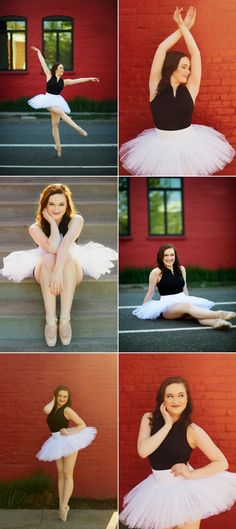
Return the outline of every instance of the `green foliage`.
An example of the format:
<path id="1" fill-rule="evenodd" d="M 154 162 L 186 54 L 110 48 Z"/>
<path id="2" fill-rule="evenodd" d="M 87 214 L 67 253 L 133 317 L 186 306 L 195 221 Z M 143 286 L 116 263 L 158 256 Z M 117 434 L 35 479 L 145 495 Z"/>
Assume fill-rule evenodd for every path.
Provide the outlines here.
<path id="1" fill-rule="evenodd" d="M 112 113 L 117 111 L 117 104 L 116 100 L 105 100 L 97 101 L 88 99 L 84 97 L 77 97 L 72 100 L 68 102 L 72 112 L 84 112 L 107 113 Z M 0 111 L 9 112 L 35 112 L 35 109 L 29 106 L 27 102 L 30 97 L 24 97 L 13 101 L 11 100 L 0 101 Z M 45 112 L 45 108 L 40 110 Z"/>
<path id="2" fill-rule="evenodd" d="M 236 284 L 236 268 L 228 269 L 223 269 L 211 270 L 205 269 L 198 267 L 190 267 L 186 267 L 187 275 L 187 281 L 188 285 L 207 286 L 226 286 Z M 120 273 L 120 284 L 133 284 L 148 283 L 148 278 L 151 268 L 147 267 L 143 268 L 131 268 L 124 268 Z"/>
<path id="3" fill-rule="evenodd" d="M 51 500 L 52 478 L 46 474 L 42 473 L 34 473 L 25 478 L 12 481 L 0 481 L 0 508 L 8 508 L 15 509 L 13 508 L 32 507 L 38 508 L 49 504 Z"/>

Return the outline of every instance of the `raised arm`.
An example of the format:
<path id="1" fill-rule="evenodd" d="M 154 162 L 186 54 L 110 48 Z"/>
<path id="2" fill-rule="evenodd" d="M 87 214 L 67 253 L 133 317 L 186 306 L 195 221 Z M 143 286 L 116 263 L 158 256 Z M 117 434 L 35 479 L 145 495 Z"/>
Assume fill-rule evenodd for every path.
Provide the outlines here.
<path id="1" fill-rule="evenodd" d="M 55 395 L 52 400 L 47 404 L 45 405 L 43 409 L 44 413 L 48 415 L 52 410 L 54 406 L 55 402 Z"/>
<path id="2" fill-rule="evenodd" d="M 37 48 L 33 46 L 31 46 L 31 48 L 32 50 L 37 52 L 38 58 L 42 67 L 43 70 L 47 78 L 47 82 L 52 76 L 51 72 L 47 65 L 43 56 L 42 55 L 41 51 Z"/>
<path id="3" fill-rule="evenodd" d="M 152 270 L 149 276 L 149 286 L 148 291 L 144 299 L 143 303 L 145 303 L 151 300 L 153 297 L 155 291 L 156 285 L 160 280 L 161 274 L 161 270 L 158 268 L 156 268 Z"/>
<path id="4" fill-rule="evenodd" d="M 173 425 L 173 421 L 171 417 L 165 408 L 164 403 L 163 403 L 160 408 L 162 415 L 164 419 L 165 423 L 162 428 L 155 433 L 156 434 L 151 435 L 151 431 L 150 420 L 152 417 L 152 413 L 145 413 L 141 421 L 139 433 L 137 443 L 137 447 L 138 453 L 141 458 L 146 458 L 157 449 L 166 437 L 171 429 Z"/>
<path id="5" fill-rule="evenodd" d="M 162 76 L 162 70 L 166 55 L 167 51 L 168 51 L 181 39 L 183 35 L 180 28 L 177 30 L 160 43 L 158 47 L 154 56 L 151 68 L 149 80 L 150 100 L 154 98 L 156 94 L 157 88 Z M 184 22 L 185 26 L 189 29 L 192 27 L 195 21 L 196 14 L 196 10 L 192 7 L 190 7 L 187 12 Z"/>
<path id="6" fill-rule="evenodd" d="M 90 78 L 85 78 L 69 79 L 65 79 L 64 82 L 64 87 L 77 84 L 89 82 L 99 82 L 100 80 L 99 78 L 93 77 L 88 77 Z"/>
<path id="7" fill-rule="evenodd" d="M 197 45 L 193 36 L 189 30 L 186 26 L 182 18 L 181 12 L 183 8 L 176 8 L 173 18 L 178 26 L 186 44 L 191 60 L 191 71 L 186 85 L 194 101 L 199 91 L 201 79 L 201 58 L 200 51 Z M 196 9 L 195 12 L 196 15 Z"/>

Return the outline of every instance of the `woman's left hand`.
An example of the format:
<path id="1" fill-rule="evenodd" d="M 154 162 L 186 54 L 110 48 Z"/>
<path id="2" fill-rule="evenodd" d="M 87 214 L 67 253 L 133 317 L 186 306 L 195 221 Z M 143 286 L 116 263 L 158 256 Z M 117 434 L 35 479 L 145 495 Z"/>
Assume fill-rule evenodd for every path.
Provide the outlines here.
<path id="1" fill-rule="evenodd" d="M 63 290 L 63 276 L 62 271 L 57 270 L 53 269 L 55 270 L 52 272 L 50 284 L 51 293 L 56 296 L 60 294 Z"/>
<path id="2" fill-rule="evenodd" d="M 179 464 L 175 464 L 171 469 L 171 473 L 175 476 L 181 476 L 185 478 L 186 479 L 191 479 L 191 474 L 192 474 L 187 465 L 186 465 L 182 463 L 177 463 Z"/>
<path id="3" fill-rule="evenodd" d="M 179 26 L 182 24 L 184 24 L 184 22 L 182 18 L 181 12 L 183 11 L 183 8 L 180 8 L 176 7 L 173 17 L 173 19 L 177 24 Z"/>
<path id="4" fill-rule="evenodd" d="M 60 430 L 60 434 L 63 435 L 69 435 L 69 433 L 67 429 L 65 428 L 63 428 Z"/>
<path id="5" fill-rule="evenodd" d="M 100 82 L 100 79 L 95 77 L 91 77 L 90 80 L 90 81 L 95 82 Z"/>

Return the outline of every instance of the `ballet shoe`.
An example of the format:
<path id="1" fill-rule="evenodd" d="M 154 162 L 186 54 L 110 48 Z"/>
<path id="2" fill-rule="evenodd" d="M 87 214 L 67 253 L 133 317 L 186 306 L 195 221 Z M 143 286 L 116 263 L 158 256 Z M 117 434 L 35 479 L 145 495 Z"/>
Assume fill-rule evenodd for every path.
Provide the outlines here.
<path id="1" fill-rule="evenodd" d="M 68 319 L 60 319 L 59 326 L 59 334 L 61 342 L 64 345 L 69 345 L 71 341 L 72 337 L 72 331 L 70 322 L 70 318 L 66 318 Z M 66 335 L 63 333 L 63 329 L 62 328 L 67 324 L 69 329 Z"/>
<path id="2" fill-rule="evenodd" d="M 88 134 L 85 130 L 78 126 L 78 133 L 82 136 L 87 137 L 88 135 Z"/>
<path id="3" fill-rule="evenodd" d="M 70 508 L 68 505 L 67 505 L 60 507 L 60 519 L 64 522 L 66 522 L 68 513 Z"/>
<path id="4" fill-rule="evenodd" d="M 219 316 L 219 319 L 225 320 L 227 321 L 232 319 L 236 317 L 236 312 L 230 311 L 220 311 L 222 310 L 218 311 L 217 312 Z"/>
<path id="5" fill-rule="evenodd" d="M 53 347 L 56 345 L 57 339 L 57 318 L 51 320 L 47 319 L 46 318 L 45 331 L 44 329 L 45 340 L 48 347 Z M 49 336 L 48 331 L 50 326 L 55 326 L 56 328 L 55 332 L 53 336 Z"/>
<path id="6" fill-rule="evenodd" d="M 62 153 L 62 150 L 61 146 L 56 146 L 54 147 L 57 153 L 57 156 L 60 157 L 61 157 Z"/>
<path id="7" fill-rule="evenodd" d="M 228 329 L 232 327 L 232 324 L 230 322 L 226 321 L 223 319 L 216 319 L 212 327 L 214 329 Z"/>

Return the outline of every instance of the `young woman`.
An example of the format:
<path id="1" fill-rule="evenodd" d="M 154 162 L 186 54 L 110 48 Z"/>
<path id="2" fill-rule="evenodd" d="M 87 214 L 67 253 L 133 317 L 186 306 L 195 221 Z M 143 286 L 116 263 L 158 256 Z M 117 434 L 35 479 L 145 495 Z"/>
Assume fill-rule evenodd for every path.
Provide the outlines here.
<path id="1" fill-rule="evenodd" d="M 34 276 L 41 288 L 46 314 L 45 339 L 48 347 L 56 346 L 57 333 L 56 297 L 60 295 L 60 310 L 59 333 L 62 345 L 70 345 L 72 334 L 70 319 L 70 313 L 76 287 L 80 284 L 83 278 L 83 272 L 97 279 L 103 274 L 110 273 L 110 269 L 115 265 L 111 261 L 117 259 L 117 253 L 113 250 L 100 244 L 91 242 L 80 246 L 76 242 L 81 232 L 83 225 L 83 217 L 76 213 L 69 188 L 61 184 L 51 184 L 46 187 L 41 194 L 35 223 L 30 226 L 29 231 L 30 235 L 38 247 L 37 249 L 13 252 L 3 259 L 4 267 L 0 272 L 3 276 L 18 282 L 25 278 Z"/>
<path id="2" fill-rule="evenodd" d="M 52 131 L 55 144 L 55 148 L 59 157 L 60 157 L 62 152 L 59 133 L 59 123 L 61 119 L 83 136 L 87 136 L 87 132 L 75 123 L 67 114 L 70 113 L 70 109 L 67 103 L 60 94 L 64 87 L 87 82 L 99 82 L 99 79 L 94 77 L 71 79 L 63 79 L 62 77 L 64 73 L 64 66 L 60 63 L 54 64 L 50 71 L 39 49 L 31 45 L 31 49 L 37 52 L 38 58 L 45 74 L 47 82 L 46 87 L 46 94 L 40 94 L 29 100 L 27 103 L 35 109 L 45 108 L 51 113 Z"/>
<path id="3" fill-rule="evenodd" d="M 44 411 L 47 415 L 47 422 L 52 435 L 42 446 L 40 450 L 37 454 L 38 459 L 44 461 L 56 461 L 58 473 L 59 511 L 59 517 L 62 521 L 66 521 L 69 508 L 68 503 L 73 491 L 73 472 L 77 457 L 78 451 L 86 447 L 92 442 L 96 435 L 96 429 L 92 427 L 86 427 L 85 423 L 71 407 L 71 394 L 70 390 L 67 386 L 61 385 L 55 389 L 53 399 L 44 407 Z M 72 428 L 67 428 L 71 420 L 76 426 Z"/>
<path id="4" fill-rule="evenodd" d="M 234 503 L 236 499 L 236 474 L 226 472 L 228 465 L 226 458 L 203 429 L 191 421 L 192 403 L 188 382 L 181 377 L 171 377 L 163 381 L 156 397 L 157 405 L 153 413 L 149 412 L 145 413 L 141 421 L 137 447 L 141 458 L 149 458 L 153 473 L 128 493 L 124 500 L 124 509 L 121 513 L 120 518 L 128 527 L 143 529 L 169 529 L 173 528 L 192 529 L 199 529 L 201 520 L 229 509 Z M 189 459 L 194 448 L 199 448 L 205 455 L 211 463 L 194 470 L 189 464 Z"/>
<path id="5" fill-rule="evenodd" d="M 229 320 L 236 317 L 236 312 L 222 311 L 214 311 L 210 310 L 214 305 L 214 303 L 206 299 L 188 295 L 186 279 L 186 272 L 184 267 L 180 265 L 175 247 L 169 244 L 160 247 L 157 256 L 157 267 L 152 270 L 149 277 L 149 286 L 148 291 L 144 299 L 144 303 L 133 311 L 134 315 L 141 319 L 156 319 L 162 314 L 163 318 L 171 320 L 186 317 L 191 317 L 197 319 L 200 324 L 212 327 L 214 329 L 219 329 L 233 327 Z M 152 300 L 157 285 L 160 296 L 160 301 Z"/>
<path id="6" fill-rule="evenodd" d="M 224 168 L 226 164 L 231 162 L 235 152 L 223 135 L 211 128 L 200 125 L 191 125 L 195 101 L 199 92 L 201 77 L 201 58 L 199 49 L 190 31 L 195 21 L 196 15 L 196 8 L 190 7 L 184 20 L 181 13 L 183 9 L 176 8 L 173 17 L 178 29 L 158 45 L 152 64 L 149 81 L 150 105 L 154 123 L 156 128 L 146 130 L 134 139 L 121 146 L 120 155 L 122 164 L 129 173 L 136 175 L 160 176 L 191 175 L 211 175 Z M 189 56 L 184 53 L 176 51 L 169 51 L 182 37 L 185 42 Z"/>

